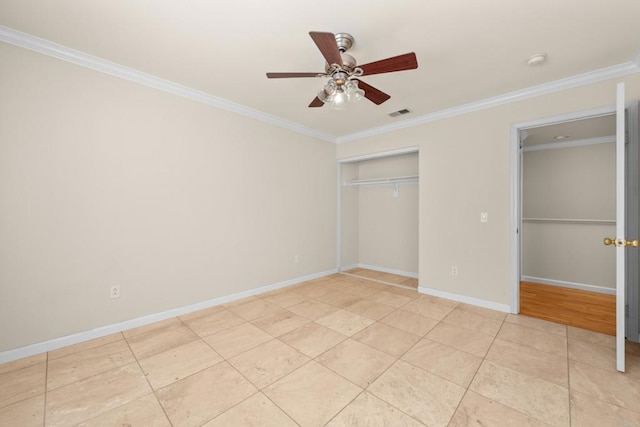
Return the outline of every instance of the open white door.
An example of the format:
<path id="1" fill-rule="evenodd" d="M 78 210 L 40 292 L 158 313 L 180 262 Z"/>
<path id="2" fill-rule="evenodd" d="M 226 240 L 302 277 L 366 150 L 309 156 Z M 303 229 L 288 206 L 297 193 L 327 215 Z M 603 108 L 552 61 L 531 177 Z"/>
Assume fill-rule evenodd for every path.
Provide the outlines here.
<path id="1" fill-rule="evenodd" d="M 627 242 L 625 235 L 625 195 L 626 191 L 625 180 L 625 134 L 626 130 L 625 119 L 625 84 L 620 82 L 617 86 L 616 117 L 616 237 L 614 241 L 616 253 L 616 363 L 618 372 L 625 372 L 625 299 L 626 283 L 625 260 L 625 249 Z M 605 239 L 605 244 L 611 244 L 611 240 Z"/>

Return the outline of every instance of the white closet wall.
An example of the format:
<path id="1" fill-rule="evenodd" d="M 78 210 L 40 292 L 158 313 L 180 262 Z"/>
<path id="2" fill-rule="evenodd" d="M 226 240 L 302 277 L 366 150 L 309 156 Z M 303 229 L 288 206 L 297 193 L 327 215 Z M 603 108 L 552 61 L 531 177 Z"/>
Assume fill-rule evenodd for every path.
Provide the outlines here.
<path id="1" fill-rule="evenodd" d="M 522 272 L 525 280 L 532 279 L 575 283 L 585 285 L 585 289 L 604 291 L 615 288 L 615 251 L 603 244 L 604 237 L 613 237 L 615 233 L 615 149 L 614 142 L 576 147 L 524 152 L 523 157 L 523 193 Z"/>
<path id="2" fill-rule="evenodd" d="M 354 266 L 358 265 L 359 223 L 359 187 L 351 186 L 342 186 L 341 217 L 342 230 L 341 249 L 341 258 L 340 265 L 344 267 Z M 342 182 L 350 182 L 358 179 L 359 167 L 359 163 L 346 163 L 341 165 Z"/>
<path id="3" fill-rule="evenodd" d="M 397 198 L 394 194 L 394 186 L 390 184 L 368 186 L 355 186 L 343 185 L 342 190 L 342 267 L 357 265 L 382 270 L 389 270 L 418 275 L 418 183 L 398 184 Z M 368 160 L 342 165 L 342 182 L 347 183 L 357 180 L 369 180 L 418 175 L 418 153 L 412 153 Z"/>

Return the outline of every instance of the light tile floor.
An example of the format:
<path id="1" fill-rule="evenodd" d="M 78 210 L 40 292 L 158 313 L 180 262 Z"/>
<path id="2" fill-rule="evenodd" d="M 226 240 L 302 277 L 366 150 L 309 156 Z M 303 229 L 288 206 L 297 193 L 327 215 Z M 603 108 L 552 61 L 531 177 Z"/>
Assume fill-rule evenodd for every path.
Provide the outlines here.
<path id="1" fill-rule="evenodd" d="M 9 363 L 0 365 L 0 426 L 312 426 L 541 426 L 640 426 L 640 346 L 628 345 L 626 375 L 615 371 L 615 343 L 613 337 L 521 316 L 515 316 L 432 297 L 358 277 L 339 274 L 209 309 Z"/>

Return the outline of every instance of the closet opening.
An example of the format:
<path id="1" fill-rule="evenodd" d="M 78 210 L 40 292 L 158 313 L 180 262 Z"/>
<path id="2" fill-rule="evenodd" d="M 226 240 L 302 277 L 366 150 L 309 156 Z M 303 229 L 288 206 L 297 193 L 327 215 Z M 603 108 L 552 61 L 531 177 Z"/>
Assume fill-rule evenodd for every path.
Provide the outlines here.
<path id="1" fill-rule="evenodd" d="M 339 272 L 418 291 L 418 243 L 419 198 L 418 183 L 419 159 L 418 146 L 403 149 L 363 156 L 341 159 L 338 163 L 338 256 L 337 263 Z"/>
<path id="2" fill-rule="evenodd" d="M 515 269 L 514 312 L 615 336 L 616 332 L 616 256 L 614 251 L 604 243 L 604 239 L 616 235 L 616 115 L 610 108 L 570 115 L 554 120 L 552 118 L 513 127 L 519 148 L 517 152 L 517 176 L 512 177 L 514 194 L 519 205 L 516 211 L 516 237 L 518 242 Z M 638 159 L 637 136 L 638 109 L 636 104 L 627 108 L 627 131 L 625 180 L 627 184 L 625 224 L 629 235 L 637 235 L 638 219 Z M 638 342 L 638 255 L 636 249 L 632 248 L 627 253 L 626 278 L 626 338 Z"/>
<path id="3" fill-rule="evenodd" d="M 604 237 L 615 235 L 616 199 L 615 144 L 616 122 L 615 114 L 527 129 L 522 134 L 522 199 L 520 309 L 521 314 L 553 321 L 612 335 L 616 333 L 615 309 L 616 263 L 615 252 L 601 243 Z"/>

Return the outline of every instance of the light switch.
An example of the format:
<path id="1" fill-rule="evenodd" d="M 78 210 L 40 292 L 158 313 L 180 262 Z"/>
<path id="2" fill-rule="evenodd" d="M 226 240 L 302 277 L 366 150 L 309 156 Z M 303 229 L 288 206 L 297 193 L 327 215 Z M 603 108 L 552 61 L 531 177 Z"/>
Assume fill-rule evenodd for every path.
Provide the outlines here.
<path id="1" fill-rule="evenodd" d="M 483 223 L 487 223 L 488 221 L 488 213 L 486 212 L 481 212 L 480 215 L 480 222 Z"/>

